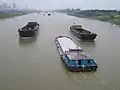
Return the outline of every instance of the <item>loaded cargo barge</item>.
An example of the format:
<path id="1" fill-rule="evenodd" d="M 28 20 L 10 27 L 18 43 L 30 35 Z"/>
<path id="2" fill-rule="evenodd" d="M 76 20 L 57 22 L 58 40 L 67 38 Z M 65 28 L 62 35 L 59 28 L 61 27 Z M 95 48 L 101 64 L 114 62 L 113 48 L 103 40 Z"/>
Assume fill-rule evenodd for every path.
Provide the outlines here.
<path id="1" fill-rule="evenodd" d="M 55 39 L 56 46 L 57 48 L 61 58 L 64 62 L 66 66 L 67 66 L 70 71 L 96 71 L 98 67 L 98 66 L 94 60 L 95 59 L 93 59 L 87 54 L 85 52 L 82 48 L 78 46 L 73 42 L 71 38 L 64 36 L 60 36 L 56 38 Z"/>
<path id="2" fill-rule="evenodd" d="M 40 25 L 36 22 L 29 22 L 26 24 L 27 25 L 23 27 L 18 29 L 19 34 L 20 38 L 31 38 L 37 36 L 37 35 L 39 28 Z"/>
<path id="3" fill-rule="evenodd" d="M 84 27 L 83 29 L 81 25 L 73 25 L 70 27 L 70 31 L 79 39 L 84 40 L 92 40 L 92 42 L 95 38 L 96 39 L 97 34 L 90 31 L 84 29 Z"/>

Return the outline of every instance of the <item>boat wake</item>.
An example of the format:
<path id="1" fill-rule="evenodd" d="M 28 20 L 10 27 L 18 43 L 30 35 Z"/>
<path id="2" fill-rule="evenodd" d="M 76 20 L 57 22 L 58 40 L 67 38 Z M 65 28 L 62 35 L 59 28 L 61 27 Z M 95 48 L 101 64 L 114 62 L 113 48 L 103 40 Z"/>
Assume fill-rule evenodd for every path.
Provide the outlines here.
<path id="1" fill-rule="evenodd" d="M 109 86 L 107 82 L 108 81 L 106 81 L 100 76 L 99 72 L 92 73 L 88 73 L 91 74 L 91 75 L 88 75 L 87 74 L 87 73 L 79 72 L 81 73 L 75 73 L 69 72 L 69 74 L 73 80 L 77 83 L 81 85 L 85 84 L 87 80 L 91 79 L 91 76 L 92 75 L 92 77 L 97 79 L 93 79 L 93 80 L 97 81 L 96 80 L 98 81 L 96 83 L 103 86 L 104 87 L 108 87 L 109 89 Z"/>

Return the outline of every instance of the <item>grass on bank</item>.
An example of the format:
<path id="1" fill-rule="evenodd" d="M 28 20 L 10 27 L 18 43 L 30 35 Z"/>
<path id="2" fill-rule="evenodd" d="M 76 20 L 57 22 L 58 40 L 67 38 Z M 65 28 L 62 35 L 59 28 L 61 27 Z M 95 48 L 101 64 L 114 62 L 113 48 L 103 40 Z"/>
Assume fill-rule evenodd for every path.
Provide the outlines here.
<path id="1" fill-rule="evenodd" d="M 112 24 L 120 25 L 120 15 L 111 16 L 109 15 L 104 15 L 100 16 L 95 16 L 91 18 L 96 19 L 103 21 L 110 22 Z"/>
<path id="2" fill-rule="evenodd" d="M 23 13 L 12 13 L 6 14 L 0 13 L 0 19 L 3 19 L 12 17 L 24 15 Z"/>
<path id="3" fill-rule="evenodd" d="M 72 10 L 66 13 L 69 15 L 83 18 L 87 18 L 96 19 L 102 21 L 110 22 L 111 24 L 115 24 L 120 26 L 120 11 L 112 10 L 85 10 L 77 12 L 76 10 Z"/>

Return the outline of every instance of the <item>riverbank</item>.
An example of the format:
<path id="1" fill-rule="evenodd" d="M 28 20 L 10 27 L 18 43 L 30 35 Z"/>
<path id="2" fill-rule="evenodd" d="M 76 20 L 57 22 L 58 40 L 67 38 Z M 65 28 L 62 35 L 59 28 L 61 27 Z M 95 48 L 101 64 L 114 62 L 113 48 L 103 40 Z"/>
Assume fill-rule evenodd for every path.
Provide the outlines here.
<path id="1" fill-rule="evenodd" d="M 35 10 L 1 10 L 0 13 L 0 19 L 8 18 L 18 16 L 24 15 L 36 12 Z"/>
<path id="2" fill-rule="evenodd" d="M 69 15 L 78 17 L 87 18 L 96 19 L 102 21 L 110 22 L 111 24 L 115 24 L 120 26 L 120 11 L 114 10 L 96 10 L 98 9 L 94 10 L 87 10 L 73 9 L 72 10 L 68 9 L 66 10 L 61 10 L 61 12 L 67 13 Z"/>
<path id="3" fill-rule="evenodd" d="M 91 17 L 89 18 L 96 19 L 102 21 L 108 22 L 112 24 L 115 24 L 120 26 L 120 15 L 111 16 L 107 15 L 109 16 L 103 15 L 101 16 L 97 16 Z"/>
<path id="4" fill-rule="evenodd" d="M 0 19 L 3 19 L 13 17 L 18 16 L 25 15 L 25 13 L 10 13 L 4 14 L 6 13 L 0 13 Z"/>
<path id="5" fill-rule="evenodd" d="M 91 18 L 92 19 L 96 19 L 102 21 L 110 22 L 111 24 L 115 24 L 120 26 L 120 12 L 115 10 L 85 10 L 83 11 L 77 12 L 77 11 L 70 14 L 70 12 L 67 12 L 69 16 L 70 15 L 80 17 Z"/>

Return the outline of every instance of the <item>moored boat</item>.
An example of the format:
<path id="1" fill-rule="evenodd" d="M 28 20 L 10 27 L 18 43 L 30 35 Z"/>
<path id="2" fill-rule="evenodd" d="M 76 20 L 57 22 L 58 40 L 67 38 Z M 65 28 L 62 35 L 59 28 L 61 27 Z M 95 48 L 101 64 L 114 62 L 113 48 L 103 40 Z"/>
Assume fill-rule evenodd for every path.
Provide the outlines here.
<path id="1" fill-rule="evenodd" d="M 82 40 L 94 40 L 96 38 L 97 34 L 84 29 L 83 29 L 81 25 L 73 25 L 70 27 L 70 31 L 78 38 Z"/>
<path id="2" fill-rule="evenodd" d="M 71 38 L 64 36 L 60 36 L 56 38 L 55 39 L 56 46 L 57 48 L 61 58 L 64 62 L 67 67 L 70 69 L 68 70 L 75 71 L 96 71 L 98 67 L 98 66 L 94 60 L 94 59 L 89 56 L 84 50 L 85 49 L 83 49 L 75 44 L 72 40 Z"/>
<path id="3" fill-rule="evenodd" d="M 19 28 L 18 33 L 19 31 L 19 35 L 21 38 L 25 38 L 23 37 L 28 38 L 33 37 L 37 35 L 37 31 L 39 30 L 39 24 L 36 22 L 28 22 L 27 25 L 21 28 Z"/>

